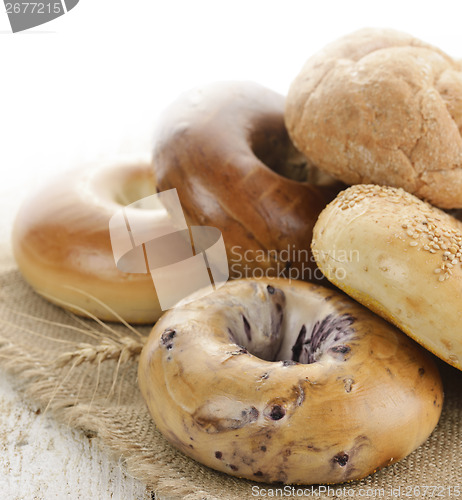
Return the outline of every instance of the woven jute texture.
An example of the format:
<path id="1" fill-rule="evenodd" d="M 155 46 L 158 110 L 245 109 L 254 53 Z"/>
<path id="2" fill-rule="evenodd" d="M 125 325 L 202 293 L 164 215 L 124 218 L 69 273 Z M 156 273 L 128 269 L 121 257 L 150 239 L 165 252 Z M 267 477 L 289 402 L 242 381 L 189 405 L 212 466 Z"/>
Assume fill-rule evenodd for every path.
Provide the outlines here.
<path id="1" fill-rule="evenodd" d="M 426 443 L 405 459 L 361 481 L 340 486 L 332 486 L 328 493 L 316 488 L 288 490 L 282 491 L 280 486 L 261 484 L 226 476 L 201 465 L 176 451 L 155 428 L 137 386 L 137 364 L 139 352 L 144 340 L 126 326 L 102 325 L 92 320 L 83 320 L 49 303 L 30 289 L 15 268 L 0 272 L 0 368 L 14 375 L 18 385 L 25 395 L 62 422 L 99 437 L 101 444 L 110 452 L 121 458 L 132 475 L 145 482 L 148 489 L 165 498 L 204 499 L 238 499 L 255 498 L 258 493 L 268 496 L 282 496 L 328 498 L 360 497 L 366 490 L 384 498 L 397 497 L 418 498 L 449 498 L 458 496 L 453 489 L 462 488 L 462 416 L 461 373 L 441 363 L 446 398 L 440 423 Z M 138 329 L 141 335 L 148 335 L 149 328 Z M 335 489 L 344 487 L 345 491 L 335 493 Z"/>

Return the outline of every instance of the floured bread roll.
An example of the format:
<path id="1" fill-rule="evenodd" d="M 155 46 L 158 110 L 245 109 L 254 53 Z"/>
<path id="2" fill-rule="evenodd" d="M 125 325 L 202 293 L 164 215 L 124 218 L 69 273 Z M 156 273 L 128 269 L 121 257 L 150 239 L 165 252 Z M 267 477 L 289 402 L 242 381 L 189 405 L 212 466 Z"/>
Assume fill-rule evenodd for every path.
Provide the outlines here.
<path id="1" fill-rule="evenodd" d="M 407 34 L 385 29 L 365 29 L 339 39 L 309 59 L 293 83 L 288 93 L 285 116 L 287 128 L 294 143 L 314 164 L 348 184 L 371 183 L 400 187 L 442 208 L 462 207 L 462 65 L 438 49 Z"/>

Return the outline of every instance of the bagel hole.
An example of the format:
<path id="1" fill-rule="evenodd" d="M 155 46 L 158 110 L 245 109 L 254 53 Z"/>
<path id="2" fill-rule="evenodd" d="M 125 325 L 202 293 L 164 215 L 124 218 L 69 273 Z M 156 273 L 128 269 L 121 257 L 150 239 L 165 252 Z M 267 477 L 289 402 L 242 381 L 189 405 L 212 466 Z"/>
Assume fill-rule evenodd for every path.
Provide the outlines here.
<path id="1" fill-rule="evenodd" d="M 305 364 L 311 364 L 317 362 L 321 356 L 327 353 L 332 357 L 340 361 L 346 359 L 351 350 L 350 346 L 344 343 L 352 336 L 353 332 L 351 326 L 354 322 L 354 318 L 347 314 L 342 314 L 330 313 L 318 319 L 307 328 L 306 324 L 303 324 L 291 348 L 291 360 Z"/>
<path id="2" fill-rule="evenodd" d="M 329 303 L 330 297 L 319 296 L 312 292 L 300 293 L 295 290 L 282 290 L 272 284 L 263 284 L 258 287 L 254 282 L 242 286 L 251 288 L 252 292 L 263 299 L 262 307 L 236 307 L 236 311 L 231 313 L 227 329 L 227 337 L 234 346 L 234 350 L 227 349 L 227 354 L 232 356 L 250 354 L 264 361 L 279 363 L 284 370 L 291 370 L 294 365 L 317 363 L 324 355 L 341 363 L 350 357 L 352 348 L 351 343 L 355 331 L 354 326 L 355 318 L 349 314 L 340 312 Z M 270 372 L 262 373 L 262 380 L 270 378 Z"/>
<path id="3" fill-rule="evenodd" d="M 120 188 L 115 192 L 114 201 L 120 205 L 124 206 L 136 203 L 135 208 L 146 210 L 165 208 L 159 202 L 153 206 L 153 202 L 152 199 L 145 201 L 142 200 L 152 195 L 158 193 L 155 180 L 154 174 L 150 175 L 142 175 L 144 176 L 139 175 L 125 180 L 125 182 L 121 183 Z"/>
<path id="4" fill-rule="evenodd" d="M 251 338 L 246 331 L 237 333 L 242 342 L 239 353 L 249 353 L 261 359 L 271 362 L 277 362 L 288 369 L 292 366 L 299 364 L 312 364 L 318 362 L 322 356 L 327 355 L 339 362 L 346 360 L 350 354 L 351 348 L 348 342 L 352 337 L 354 332 L 352 325 L 356 319 L 347 314 L 325 313 L 320 317 L 290 319 L 282 323 L 280 336 L 274 338 L 274 342 L 279 344 L 274 349 L 262 351 L 259 345 L 253 345 Z M 237 339 L 233 334 L 230 338 L 234 343 Z M 261 379 L 268 378 L 268 373 L 264 373 Z M 255 335 L 258 339 L 258 331 Z M 272 351 L 272 355 L 267 354 Z"/>
<path id="5" fill-rule="evenodd" d="M 336 182 L 331 176 L 323 172 L 311 162 L 300 152 L 295 147 L 291 142 L 286 132 L 282 137 L 273 134 L 269 135 L 264 132 L 255 132 L 251 138 L 251 145 L 254 155 L 271 170 L 282 177 L 299 182 L 307 182 L 315 185 L 326 186 Z"/>

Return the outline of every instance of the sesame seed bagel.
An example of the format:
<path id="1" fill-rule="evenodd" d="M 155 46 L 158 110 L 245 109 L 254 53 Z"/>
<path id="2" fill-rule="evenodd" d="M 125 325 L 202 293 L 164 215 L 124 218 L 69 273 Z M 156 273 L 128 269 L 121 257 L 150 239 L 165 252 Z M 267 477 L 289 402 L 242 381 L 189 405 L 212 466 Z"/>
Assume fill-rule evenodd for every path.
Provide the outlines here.
<path id="1" fill-rule="evenodd" d="M 170 443 L 187 455 L 210 467 L 232 475 L 257 481 L 303 484 L 336 483 L 361 478 L 404 457 L 425 441 L 438 422 L 443 397 L 441 381 L 435 364 L 427 353 L 393 326 L 339 292 L 304 282 L 275 279 L 271 280 L 235 280 L 209 295 L 170 310 L 155 325 L 141 355 L 138 375 L 139 385 L 156 425 Z"/>
<path id="2" fill-rule="evenodd" d="M 318 265 L 328 279 L 351 296 L 373 311 L 390 321 L 426 348 L 454 367 L 462 369 L 462 223 L 448 214 L 422 201 L 401 189 L 371 185 L 356 185 L 340 193 L 321 214 L 315 227 L 312 250 Z"/>

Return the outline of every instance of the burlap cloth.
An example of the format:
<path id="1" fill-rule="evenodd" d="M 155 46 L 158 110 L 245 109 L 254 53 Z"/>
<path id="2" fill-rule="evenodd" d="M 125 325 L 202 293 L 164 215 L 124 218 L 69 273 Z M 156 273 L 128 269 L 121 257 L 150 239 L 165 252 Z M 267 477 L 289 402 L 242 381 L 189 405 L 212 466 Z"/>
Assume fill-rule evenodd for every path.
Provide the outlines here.
<path id="1" fill-rule="evenodd" d="M 137 386 L 137 358 L 144 340 L 126 327 L 107 325 L 110 329 L 91 320 L 82 320 L 50 304 L 32 291 L 22 279 L 18 271 L 4 266 L 0 273 L 0 368 L 14 375 L 18 386 L 24 393 L 57 419 L 88 434 L 97 435 L 102 445 L 110 452 L 121 458 L 131 474 L 145 483 L 148 489 L 163 497 L 192 499 L 235 499 L 256 498 L 256 485 L 261 495 L 274 496 L 283 494 L 277 487 L 238 479 L 216 472 L 193 461 L 171 447 L 156 429 L 145 406 Z M 344 485 L 348 490 L 335 494 L 336 487 L 324 494 L 318 489 L 294 490 L 294 498 L 304 494 L 321 498 L 361 497 L 366 490 L 384 498 L 397 497 L 418 498 L 449 498 L 458 496 L 456 490 L 462 487 L 462 398 L 460 388 L 462 374 L 441 362 L 446 398 L 440 423 L 427 442 L 404 460 L 361 481 Z M 144 328 L 139 330 L 145 336 L 150 329 Z M 286 490 L 286 496 L 293 495 Z"/>

